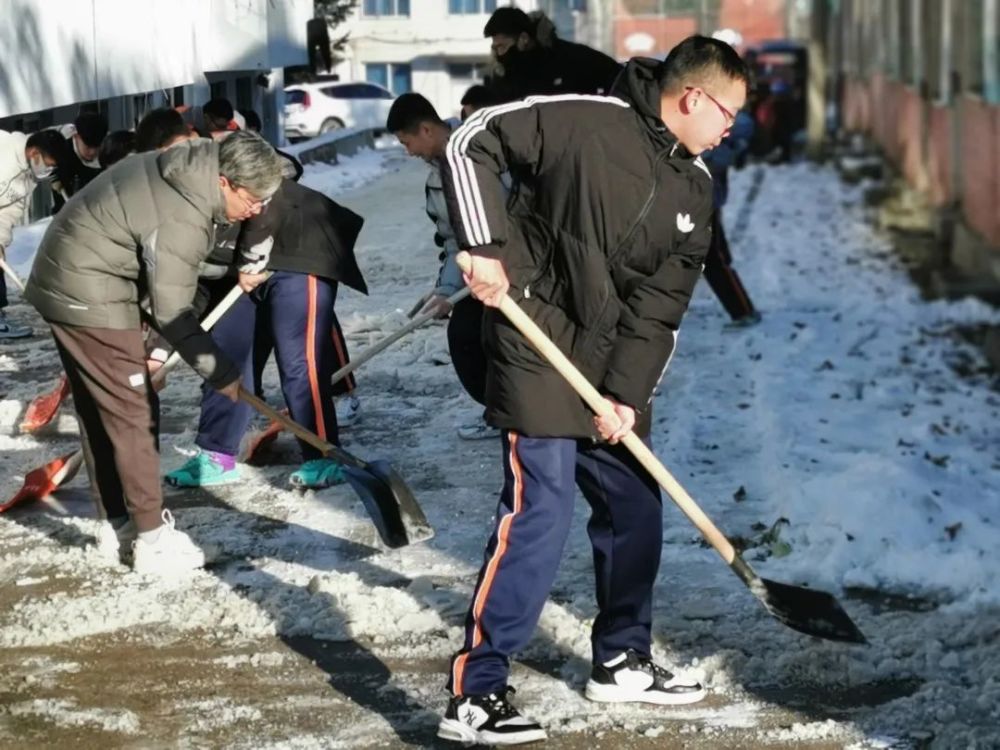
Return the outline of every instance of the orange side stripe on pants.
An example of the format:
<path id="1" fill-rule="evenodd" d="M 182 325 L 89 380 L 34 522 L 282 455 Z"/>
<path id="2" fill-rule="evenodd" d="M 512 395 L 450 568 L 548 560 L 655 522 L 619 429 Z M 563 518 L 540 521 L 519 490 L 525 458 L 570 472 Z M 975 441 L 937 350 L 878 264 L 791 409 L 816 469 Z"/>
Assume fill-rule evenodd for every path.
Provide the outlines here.
<path id="1" fill-rule="evenodd" d="M 474 598 L 473 612 L 474 626 L 472 648 L 476 648 L 482 641 L 483 636 L 482 632 L 481 619 L 498 568 L 508 546 L 510 528 L 515 517 L 521 512 L 523 504 L 523 485 L 522 468 L 516 453 L 518 437 L 517 433 L 510 431 L 510 467 L 514 477 L 513 498 L 513 510 L 501 519 L 498 529 L 498 542 L 497 547 L 487 566 L 481 585 Z M 467 658 L 467 652 L 456 659 L 453 669 L 453 690 L 456 695 L 463 695 L 462 679 Z"/>
<path id="2" fill-rule="evenodd" d="M 348 360 L 343 341 L 337 330 L 336 326 L 331 326 L 331 335 L 338 361 L 338 369 L 344 367 L 348 364 Z M 346 377 L 348 391 L 354 390 L 355 382 L 353 373 L 349 373 Z"/>
<path id="3" fill-rule="evenodd" d="M 316 276 L 309 275 L 307 282 L 307 305 L 306 358 L 315 418 L 316 430 L 319 437 L 326 440 L 326 433 L 322 406 L 319 390 L 316 348 L 317 281 Z"/>

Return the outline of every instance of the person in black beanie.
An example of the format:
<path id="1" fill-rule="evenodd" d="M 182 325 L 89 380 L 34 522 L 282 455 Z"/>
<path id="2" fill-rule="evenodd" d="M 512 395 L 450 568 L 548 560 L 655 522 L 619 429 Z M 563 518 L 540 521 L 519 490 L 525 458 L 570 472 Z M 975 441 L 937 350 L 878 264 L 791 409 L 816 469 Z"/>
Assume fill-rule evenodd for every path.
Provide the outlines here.
<path id="1" fill-rule="evenodd" d="M 490 79 L 489 85 L 503 101 L 517 100 L 533 95 L 549 95 L 567 93 L 602 95 L 609 92 L 622 67 L 614 59 L 590 47 L 558 38 L 553 25 L 547 17 L 539 13 L 533 18 L 519 8 L 509 6 L 499 8 L 493 13 L 484 28 L 484 36 L 492 39 L 491 50 L 500 67 L 497 74 Z"/>

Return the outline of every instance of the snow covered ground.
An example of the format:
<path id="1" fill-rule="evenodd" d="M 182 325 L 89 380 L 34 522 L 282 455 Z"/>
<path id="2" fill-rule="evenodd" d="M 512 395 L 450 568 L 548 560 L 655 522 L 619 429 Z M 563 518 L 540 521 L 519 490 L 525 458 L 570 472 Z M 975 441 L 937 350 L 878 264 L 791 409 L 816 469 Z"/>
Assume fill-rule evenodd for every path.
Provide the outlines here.
<path id="1" fill-rule="evenodd" d="M 1000 398 L 996 382 L 960 330 L 1000 319 L 997 311 L 975 301 L 926 302 L 865 216 L 860 187 L 843 186 L 832 170 L 803 164 L 735 172 L 727 215 L 737 267 L 765 319 L 754 328 L 733 332 L 706 284 L 699 286 L 656 405 L 654 447 L 666 465 L 763 576 L 835 592 L 872 644 L 859 648 L 818 641 L 788 630 L 770 618 L 676 509 L 665 502 L 665 543 L 654 617 L 657 657 L 703 676 L 713 693 L 704 705 L 681 709 L 595 708 L 582 698 L 594 611 L 590 554 L 582 505 L 539 633 L 512 673 L 519 704 L 548 727 L 555 747 L 637 747 L 984 748 L 1000 746 L 1000 577 L 995 555 L 1000 517 Z M 281 438 L 265 467 L 245 467 L 243 484 L 198 492 L 167 491 L 167 502 L 195 539 L 220 544 L 225 557 L 210 569 L 178 582 L 152 582 L 100 557 L 84 476 L 51 501 L 0 515 L 0 746 L 319 748 L 432 744 L 448 657 L 461 641 L 461 623 L 501 483 L 496 444 L 458 441 L 454 428 L 478 416 L 449 367 L 442 324 L 418 331 L 358 371 L 363 420 L 345 434 L 345 447 L 361 456 L 389 458 L 410 485 L 438 533 L 430 542 L 400 550 L 381 551 L 362 507 L 347 486 L 302 495 L 286 486 L 297 457 L 293 440 Z M 355 354 L 403 323 L 403 312 L 433 285 L 437 253 L 423 208 L 423 166 L 394 151 L 366 152 L 336 168 L 309 167 L 306 180 L 367 217 L 358 257 L 373 293 L 366 298 L 344 289 L 337 308 Z M 0 348 L 0 499 L 14 494 L 27 470 L 76 446 L 71 418 L 36 438 L 12 434 L 24 401 L 55 383 L 59 368 L 47 335 Z M 184 372 L 163 392 L 163 470 L 180 465 L 193 442 L 199 396 L 195 376 Z M 19 230 L 10 257 L 25 274 L 40 229 Z M 16 297 L 11 315 L 43 324 Z M 267 386 L 277 396 L 276 372 L 269 369 Z"/>

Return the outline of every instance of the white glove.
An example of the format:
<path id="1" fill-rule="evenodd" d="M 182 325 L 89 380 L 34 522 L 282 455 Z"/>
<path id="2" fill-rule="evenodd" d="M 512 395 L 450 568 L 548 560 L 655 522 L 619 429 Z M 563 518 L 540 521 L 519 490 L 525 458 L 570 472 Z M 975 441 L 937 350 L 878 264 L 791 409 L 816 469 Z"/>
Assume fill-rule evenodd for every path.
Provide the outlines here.
<path id="1" fill-rule="evenodd" d="M 238 269 L 241 273 L 250 274 L 259 274 L 263 272 L 267 265 L 274 242 L 273 237 L 269 237 L 264 240 L 243 251 Z"/>

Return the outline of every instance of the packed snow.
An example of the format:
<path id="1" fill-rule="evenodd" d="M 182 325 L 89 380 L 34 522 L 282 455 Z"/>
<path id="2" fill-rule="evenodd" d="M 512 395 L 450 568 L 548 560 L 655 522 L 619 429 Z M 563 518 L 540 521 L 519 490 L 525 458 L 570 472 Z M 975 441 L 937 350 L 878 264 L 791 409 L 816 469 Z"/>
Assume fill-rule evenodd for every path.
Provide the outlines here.
<path id="1" fill-rule="evenodd" d="M 591 561 L 583 502 L 537 636 L 514 668 L 517 703 L 556 738 L 585 737 L 580 746 L 621 747 L 625 737 L 722 748 L 750 738 L 756 747 L 1000 747 L 1000 577 L 995 554 L 1000 518 L 1000 404 L 996 378 L 962 331 L 1000 322 L 998 311 L 976 300 L 927 302 L 866 215 L 862 186 L 845 186 L 831 168 L 798 164 L 736 171 L 725 216 L 738 270 L 764 319 L 757 327 L 733 331 L 706 284 L 699 285 L 654 408 L 654 451 L 762 576 L 834 592 L 869 639 L 867 648 L 822 642 L 789 630 L 771 618 L 669 501 L 665 502 L 663 563 L 654 608 L 655 657 L 704 680 L 713 693 L 704 705 L 673 709 L 592 707 L 580 694 L 589 670 L 589 629 L 594 613 Z M 496 444 L 458 440 L 454 428 L 477 419 L 479 408 L 462 393 L 448 361 L 443 324 L 432 324 L 383 352 L 357 372 L 363 419 L 344 434 L 345 448 L 366 457 L 388 457 L 409 483 L 438 534 L 428 542 L 398 550 L 381 550 L 364 510 L 347 486 L 301 494 L 286 485 L 298 457 L 294 442 L 283 436 L 265 466 L 245 467 L 242 484 L 197 492 L 166 491 L 166 502 L 196 541 L 221 547 L 223 557 L 209 569 L 179 581 L 155 581 L 132 573 L 100 553 L 84 475 L 50 501 L 0 515 L 0 648 L 17 668 L 0 677 L 0 744 L 13 741 L 31 716 L 46 732 L 86 725 L 121 744 L 155 730 L 152 717 L 111 691 L 108 706 L 58 690 L 61 683 L 86 672 L 71 655 L 99 639 L 153 647 L 227 645 L 203 667 L 213 692 L 169 697 L 180 722 L 171 743 L 223 742 L 228 747 L 340 747 L 428 743 L 445 702 L 444 669 L 455 648 L 502 481 Z M 395 150 L 362 152 L 336 166 L 308 166 L 305 181 L 367 217 L 357 253 L 372 292 L 368 298 L 343 290 L 336 305 L 354 355 L 405 323 L 405 311 L 434 284 L 438 256 L 423 205 L 424 166 Z M 69 416 L 40 436 L 16 435 L 16 420 L 28 399 L 53 385 L 60 370 L 42 322 L 35 316 L 36 338 L 0 347 L 0 500 L 15 493 L 28 469 L 77 446 Z M 300 696 L 276 707 L 250 693 L 228 693 L 227 673 L 292 670 L 301 639 L 342 646 L 391 667 L 369 701 L 332 675 L 311 698 Z M 195 375 L 177 372 L 163 396 L 163 471 L 179 466 L 193 445 L 200 396 Z M 25 276 L 44 225 L 19 229 L 8 256 Z M 339 717 L 324 728 L 282 723 L 292 710 Z M 26 320 L 31 314 L 15 292 L 11 315 Z M 276 372 L 268 369 L 268 395 L 278 397 Z"/>

